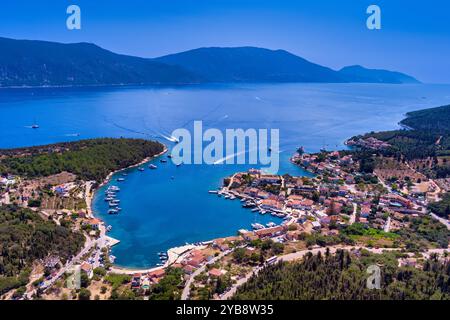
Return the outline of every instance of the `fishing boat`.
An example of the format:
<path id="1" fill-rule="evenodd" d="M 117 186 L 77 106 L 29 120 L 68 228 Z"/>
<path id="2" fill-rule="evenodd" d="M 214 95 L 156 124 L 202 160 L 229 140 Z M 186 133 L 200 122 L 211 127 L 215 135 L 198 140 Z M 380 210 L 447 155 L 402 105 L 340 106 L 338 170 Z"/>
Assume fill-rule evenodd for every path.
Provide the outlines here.
<path id="1" fill-rule="evenodd" d="M 157 169 L 157 166 L 153 164 L 151 164 L 150 163 L 149 168 L 155 170 L 153 169 Z"/>

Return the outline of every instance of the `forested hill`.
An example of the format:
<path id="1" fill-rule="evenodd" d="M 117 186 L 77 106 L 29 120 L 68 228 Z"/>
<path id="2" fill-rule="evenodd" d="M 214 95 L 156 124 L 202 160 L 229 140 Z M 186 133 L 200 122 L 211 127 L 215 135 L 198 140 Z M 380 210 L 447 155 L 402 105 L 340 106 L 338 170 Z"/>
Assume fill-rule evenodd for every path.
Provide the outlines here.
<path id="1" fill-rule="evenodd" d="M 284 50 L 271 50 L 263 48 L 250 47 L 212 48 L 200 48 L 151 59 L 117 54 L 90 43 L 74 43 L 68 44 L 44 41 L 7 39 L 0 37 L 0 87 L 29 86 L 135 85 L 156 84 L 184 84 L 222 82 L 314 82 L 329 83 L 352 82 L 385 83 L 419 83 L 413 77 L 397 72 L 367 69 L 359 66 L 348 67 L 338 71 L 314 63 Z"/>
<path id="2" fill-rule="evenodd" d="M 416 130 L 425 130 L 433 132 L 442 132 L 450 132 L 450 105 L 445 106 L 417 111 L 407 113 L 407 118 L 402 121 L 401 120 L 401 124 L 407 126 Z"/>
<path id="3" fill-rule="evenodd" d="M 80 250 L 84 242 L 84 238 L 82 234 L 73 232 L 67 227 L 62 225 L 57 225 L 52 221 L 42 219 L 37 213 L 27 209 L 20 208 L 13 206 L 0 206 L 0 295 L 14 288 L 23 286 L 27 283 L 33 262 L 38 259 L 43 259 L 51 255 L 57 256 L 64 262 Z"/>
<path id="4" fill-rule="evenodd" d="M 363 150 L 367 151 L 371 154 L 378 153 L 376 154 L 395 158 L 399 160 L 415 161 L 415 169 L 431 178 L 446 178 L 450 177 L 450 105 L 435 108 L 416 111 L 407 113 L 407 118 L 399 123 L 408 128 L 402 130 L 398 130 L 378 132 L 373 132 L 363 135 L 352 137 L 349 142 L 354 143 Z M 373 138 L 385 142 L 390 146 L 375 150 L 357 143 L 363 141 L 369 138 Z"/>
<path id="5" fill-rule="evenodd" d="M 55 144 L 44 146 L 15 149 L 6 149 L 0 150 L 0 174 L 13 174 L 31 178 L 47 176 L 59 173 L 65 171 L 75 174 L 78 178 L 86 180 L 95 180 L 99 182 L 106 178 L 109 173 L 138 163 L 145 159 L 160 153 L 164 150 L 164 145 L 158 142 L 139 139 L 124 139 L 103 138 L 101 139 L 95 139 Z"/>
<path id="6" fill-rule="evenodd" d="M 17 86 L 69 86 L 92 85 L 112 85 L 129 84 L 133 85 L 144 84 L 176 84 L 197 83 L 199 79 L 194 75 L 178 67 L 165 64 L 149 59 L 117 54 L 90 43 L 79 43 L 67 44 L 44 41 L 20 40 L 0 38 L 0 87 Z"/>
<path id="7" fill-rule="evenodd" d="M 397 257 L 400 253 L 393 252 L 380 255 L 364 253 L 359 257 L 343 251 L 339 251 L 334 255 L 313 255 L 309 253 L 301 262 L 291 263 L 281 263 L 267 267 L 238 289 L 233 299 L 242 300 L 378 300 L 426 300 L 433 299 L 446 300 L 450 299 L 450 288 L 449 284 L 450 266 L 448 262 L 444 264 L 433 258 L 425 262 L 422 269 L 416 269 L 412 267 L 398 267 Z M 367 267 L 373 264 L 381 265 L 381 290 L 372 290 L 367 288 Z"/>

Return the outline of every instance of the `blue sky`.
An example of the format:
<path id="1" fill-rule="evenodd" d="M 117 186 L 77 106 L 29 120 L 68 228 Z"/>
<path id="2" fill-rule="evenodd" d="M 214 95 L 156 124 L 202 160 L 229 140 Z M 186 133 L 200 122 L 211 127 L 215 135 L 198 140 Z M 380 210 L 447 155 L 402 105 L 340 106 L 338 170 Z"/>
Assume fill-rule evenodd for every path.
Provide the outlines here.
<path id="1" fill-rule="evenodd" d="M 152 57 L 207 46 L 256 46 L 274 49 L 284 49 L 317 63 L 338 69 L 346 65 L 359 64 L 373 68 L 384 68 L 408 73 L 427 83 L 450 83 L 450 1 L 444 0 L 419 1 L 397 0 L 153 0 L 15 0 L 0 5 L 0 36 L 25 39 L 37 39 L 64 42 L 92 42 L 116 52 L 147 57 Z M 82 30 L 69 31 L 66 27 L 66 7 L 71 4 L 78 4 L 82 11 Z M 382 12 L 382 29 L 374 31 L 366 29 L 366 8 L 371 4 L 380 5 Z"/>

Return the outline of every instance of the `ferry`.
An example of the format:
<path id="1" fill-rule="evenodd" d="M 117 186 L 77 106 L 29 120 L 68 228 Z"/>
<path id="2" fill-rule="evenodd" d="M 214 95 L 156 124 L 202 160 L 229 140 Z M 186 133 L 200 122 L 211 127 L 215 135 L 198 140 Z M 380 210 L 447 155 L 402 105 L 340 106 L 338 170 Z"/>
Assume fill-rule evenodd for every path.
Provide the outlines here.
<path id="1" fill-rule="evenodd" d="M 155 170 L 153 169 L 157 169 L 157 166 L 153 164 L 151 164 L 150 163 L 149 168 Z"/>
<path id="2" fill-rule="evenodd" d="M 265 228 L 264 225 L 258 223 L 255 223 L 251 224 L 252 228 L 256 230 L 263 229 Z"/>

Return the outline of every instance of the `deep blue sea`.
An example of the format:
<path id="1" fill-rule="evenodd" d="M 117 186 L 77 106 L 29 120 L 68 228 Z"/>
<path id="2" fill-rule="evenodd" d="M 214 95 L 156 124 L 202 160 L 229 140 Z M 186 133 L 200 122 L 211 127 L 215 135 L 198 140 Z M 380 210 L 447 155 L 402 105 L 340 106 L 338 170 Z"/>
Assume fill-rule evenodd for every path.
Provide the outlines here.
<path id="1" fill-rule="evenodd" d="M 406 112 L 450 103 L 450 85 L 308 84 L 241 84 L 237 85 L 219 85 L 172 87 L 57 88 L 27 89 L 0 89 L 0 148 L 6 148 L 44 144 L 97 137 L 134 137 L 159 140 L 171 148 L 175 144 L 165 139 L 176 128 L 192 129 L 193 120 L 202 120 L 205 127 L 223 130 L 227 128 L 272 128 L 280 130 L 280 173 L 304 175 L 302 170 L 290 164 L 288 159 L 300 145 L 310 152 L 317 151 L 321 148 L 334 149 L 344 148 L 343 143 L 349 137 L 362 133 L 396 128 Z M 270 221 L 279 222 L 270 216 L 261 216 L 242 208 L 239 201 L 224 200 L 207 192 L 219 187 L 223 178 L 235 172 L 256 166 L 222 165 L 184 165 L 178 168 L 170 162 L 163 164 L 156 159 L 157 170 L 129 170 L 126 181 L 119 184 L 113 179 L 111 183 L 120 186 L 121 214 L 116 216 L 108 215 L 103 189 L 97 192 L 93 206 L 95 213 L 113 227 L 110 235 L 122 241 L 113 250 L 118 265 L 130 267 L 149 267 L 158 263 L 157 253 L 187 243 L 236 234 L 237 229 L 248 228 L 254 222 L 266 223 Z M 29 128 L 36 121 L 41 127 L 36 130 Z"/>

